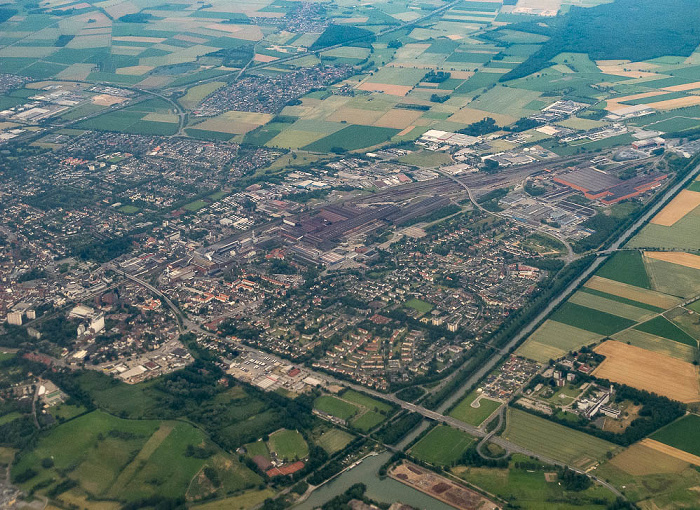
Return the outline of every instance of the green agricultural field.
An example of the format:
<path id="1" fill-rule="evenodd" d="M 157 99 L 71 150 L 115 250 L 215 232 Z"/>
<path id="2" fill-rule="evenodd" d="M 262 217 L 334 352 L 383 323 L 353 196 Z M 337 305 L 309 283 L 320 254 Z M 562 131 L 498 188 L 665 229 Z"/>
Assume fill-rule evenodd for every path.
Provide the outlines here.
<path id="1" fill-rule="evenodd" d="M 700 238 L 697 234 L 700 229 L 700 206 L 686 215 L 671 226 L 667 226 L 652 224 L 648 224 L 634 237 L 627 243 L 626 247 L 634 248 L 672 250 L 689 251 L 700 251 Z"/>
<path id="2" fill-rule="evenodd" d="M 647 289 L 651 289 L 651 283 L 648 275 L 646 269 L 642 255 L 640 251 L 625 251 L 615 253 L 596 273 L 598 276 Z"/>
<path id="3" fill-rule="evenodd" d="M 695 347 L 697 347 L 697 341 L 663 316 L 657 316 L 657 317 L 641 324 L 637 325 L 634 329 L 654 335 L 669 339 L 678 342 Z"/>
<path id="4" fill-rule="evenodd" d="M 286 461 L 299 460 L 308 457 L 309 451 L 308 446 L 302 435 L 298 431 L 282 429 L 270 435 L 268 444 L 270 451 L 276 453 L 278 457 Z"/>
<path id="5" fill-rule="evenodd" d="M 483 421 L 494 413 L 501 405 L 501 403 L 487 398 L 481 398 L 478 403 L 478 407 L 473 407 L 472 404 L 480 394 L 473 391 L 463 399 L 449 414 L 451 416 L 459 420 L 472 425 L 480 426 Z"/>
<path id="6" fill-rule="evenodd" d="M 601 339 L 603 335 L 581 329 L 548 319 L 542 326 L 536 330 L 515 353 L 519 355 L 545 364 L 551 359 L 557 359 L 568 352 L 593 343 Z"/>
<path id="7" fill-rule="evenodd" d="M 575 304 L 568 301 L 558 309 L 551 317 L 552 320 L 566 324 L 602 335 L 610 335 L 634 325 L 635 321 Z"/>
<path id="8" fill-rule="evenodd" d="M 391 405 L 370 397 L 362 393 L 352 390 L 347 390 L 341 394 L 343 399 L 359 405 L 371 410 L 388 413 L 393 409 Z"/>
<path id="9" fill-rule="evenodd" d="M 198 510 L 246 510 L 251 508 L 255 508 L 263 504 L 267 499 L 273 499 L 276 494 L 274 490 L 269 488 L 262 490 L 251 490 L 238 495 L 205 503 L 194 507 Z"/>
<path id="10" fill-rule="evenodd" d="M 659 353 L 691 363 L 697 359 L 696 347 L 640 331 L 636 329 L 629 329 L 620 333 L 613 335 L 613 339 L 638 347 Z"/>
<path id="11" fill-rule="evenodd" d="M 215 81 L 199 85 L 196 85 L 188 89 L 186 94 L 177 101 L 185 108 L 192 109 L 196 106 L 206 97 L 227 84 L 224 82 L 217 82 Z"/>
<path id="12" fill-rule="evenodd" d="M 314 402 L 314 408 L 331 415 L 346 421 L 353 417 L 358 411 L 358 407 L 350 403 L 344 401 L 332 396 L 325 395 L 317 398 Z"/>
<path id="13" fill-rule="evenodd" d="M 417 459 L 438 466 L 447 466 L 452 465 L 459 460 L 470 445 L 474 442 L 474 438 L 462 431 L 443 425 L 439 425 L 434 428 L 423 438 L 411 448 L 410 454 Z"/>
<path id="14" fill-rule="evenodd" d="M 312 143 L 302 149 L 314 152 L 350 151 L 374 146 L 388 141 L 395 135 L 401 131 L 397 129 L 369 126 L 351 125 Z"/>
<path id="15" fill-rule="evenodd" d="M 319 446 L 325 450 L 328 454 L 332 454 L 342 449 L 353 440 L 354 436 L 349 433 L 342 430 L 333 428 L 322 434 L 315 442 Z"/>
<path id="16" fill-rule="evenodd" d="M 517 409 L 509 409 L 506 429 L 503 435 L 506 439 L 535 452 L 578 468 L 585 469 L 599 461 L 605 459 L 607 453 L 616 450 L 616 445 L 578 431 L 559 425 Z"/>
<path id="17" fill-rule="evenodd" d="M 697 434 L 700 429 L 700 416 L 693 414 L 689 414 L 666 426 L 656 432 L 650 437 L 655 440 L 681 450 L 685 451 L 694 455 L 700 456 L 700 435 Z"/>
<path id="18" fill-rule="evenodd" d="M 653 288 L 658 291 L 668 294 L 685 298 L 692 297 L 700 294 L 700 270 L 664 261 L 646 257 L 647 268 L 651 279 Z"/>
<path id="19" fill-rule="evenodd" d="M 433 305 L 427 302 L 417 299 L 413 298 L 405 302 L 404 306 L 411 308 L 422 314 L 430 312 L 434 307 Z"/>
<path id="20" fill-rule="evenodd" d="M 450 470 L 456 475 L 471 484 L 509 501 L 517 501 L 518 506 L 525 510 L 605 510 L 616 497 L 606 488 L 596 485 L 584 491 L 572 492 L 565 491 L 558 481 L 547 482 L 544 472 L 555 472 L 554 468 L 530 469 L 516 466 L 521 463 L 528 463 L 533 461 L 529 458 L 516 453 L 507 469 L 487 468 L 478 468 L 458 466 Z"/>
<path id="21" fill-rule="evenodd" d="M 614 311 L 616 315 L 637 322 L 646 320 L 654 316 L 655 313 L 645 309 L 627 304 L 614 300 L 584 292 L 579 291 L 569 298 L 569 302 L 575 304 L 603 312 Z"/>
<path id="22" fill-rule="evenodd" d="M 373 411 L 368 411 L 363 414 L 351 422 L 351 425 L 356 428 L 363 432 L 367 432 L 383 422 L 386 418 L 385 416 L 377 412 Z"/>

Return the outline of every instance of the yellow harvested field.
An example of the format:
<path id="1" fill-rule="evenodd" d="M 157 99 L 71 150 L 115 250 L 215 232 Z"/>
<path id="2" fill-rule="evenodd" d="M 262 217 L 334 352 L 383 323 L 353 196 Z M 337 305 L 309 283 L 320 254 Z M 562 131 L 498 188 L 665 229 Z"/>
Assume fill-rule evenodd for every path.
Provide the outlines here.
<path id="1" fill-rule="evenodd" d="M 617 110 L 629 108 L 629 105 L 621 104 L 622 103 L 628 101 L 636 100 L 659 95 L 659 91 L 652 91 L 648 92 L 619 97 L 612 99 L 608 99 L 606 102 L 606 110 L 613 112 Z"/>
<path id="2" fill-rule="evenodd" d="M 215 23 L 204 26 L 206 28 L 217 31 L 225 32 L 232 35 L 236 38 L 245 40 L 258 41 L 263 38 L 263 34 L 261 30 L 258 26 L 252 25 L 221 24 L 220 24 Z"/>
<path id="3" fill-rule="evenodd" d="M 682 91 L 686 91 L 691 90 L 700 89 L 700 81 L 695 82 L 689 83 L 673 86 L 665 87 L 662 89 L 671 92 Z"/>
<path id="4" fill-rule="evenodd" d="M 421 116 L 423 112 L 414 110 L 410 110 L 392 109 L 383 115 L 376 121 L 374 125 L 380 127 L 385 127 L 399 129 L 404 129 L 412 124 Z"/>
<path id="5" fill-rule="evenodd" d="M 666 309 L 671 308 L 679 304 L 682 300 L 673 296 L 650 290 L 644 289 L 623 283 L 597 276 L 593 276 L 586 282 L 585 287 L 632 300 Z"/>
<path id="6" fill-rule="evenodd" d="M 639 389 L 665 396 L 684 403 L 696 402 L 700 401 L 700 386 L 698 378 L 698 368 L 692 364 L 668 356 L 616 341 L 606 341 L 593 350 L 607 357 L 593 372 L 594 376 L 627 385 Z"/>
<path id="7" fill-rule="evenodd" d="M 700 193 L 688 190 L 682 190 L 679 194 L 652 219 L 650 223 L 663 226 L 671 226 L 681 219 L 693 210 L 700 205 Z"/>
<path id="8" fill-rule="evenodd" d="M 627 60 L 600 60 L 595 62 L 598 67 L 603 73 L 607 74 L 634 78 L 655 77 L 659 76 L 658 72 L 653 71 L 659 67 L 657 65 L 645 62 L 631 62 Z"/>
<path id="9" fill-rule="evenodd" d="M 153 66 L 141 65 L 136 66 L 132 66 L 119 68 L 116 70 L 116 74 L 125 75 L 130 75 L 139 76 L 145 74 L 155 68 Z"/>
<path id="10" fill-rule="evenodd" d="M 255 54 L 254 56 L 254 60 L 258 62 L 271 62 L 278 59 L 278 57 L 271 56 L 269 55 L 259 54 Z"/>
<path id="11" fill-rule="evenodd" d="M 250 112 L 230 111 L 218 116 L 207 120 L 201 123 L 191 126 L 192 128 L 234 134 L 244 134 L 270 121 L 274 117 L 270 114 L 266 114 Z"/>
<path id="12" fill-rule="evenodd" d="M 652 439 L 646 438 L 639 443 L 647 447 L 674 457 L 688 463 L 698 466 L 700 466 L 700 457 L 659 442 Z"/>
<path id="13" fill-rule="evenodd" d="M 445 36 L 449 39 L 455 41 L 453 40 L 458 40 L 463 39 L 463 36 L 458 34 L 452 34 Z"/>
<path id="14" fill-rule="evenodd" d="M 686 107 L 698 105 L 700 104 L 700 96 L 686 96 L 686 97 L 656 102 L 646 103 L 650 106 L 658 110 L 671 110 Z"/>
<path id="15" fill-rule="evenodd" d="M 614 457 L 610 462 L 614 466 L 634 476 L 642 476 L 655 474 L 672 473 L 679 473 L 688 467 L 688 462 L 662 451 L 661 449 L 656 449 L 645 444 L 646 441 L 653 441 L 645 439 L 640 443 L 636 443 Z"/>
<path id="16" fill-rule="evenodd" d="M 414 125 L 409 125 L 411 126 L 408 126 L 396 135 L 397 136 L 404 136 L 411 132 L 415 127 Z"/>
<path id="17" fill-rule="evenodd" d="M 409 86 L 395 85 L 391 84 L 373 83 L 364 82 L 357 87 L 357 89 L 366 91 L 375 92 L 381 92 L 397 96 L 406 96 L 410 92 L 413 87 Z"/>
<path id="18" fill-rule="evenodd" d="M 700 269 L 700 256 L 683 252 L 645 252 L 644 255 L 653 259 L 668 262 L 686 267 L 697 269 Z"/>
<path id="19" fill-rule="evenodd" d="M 383 111 L 377 111 L 348 107 L 341 107 L 326 117 L 325 121 L 336 122 L 346 122 L 350 124 L 367 125 L 372 125 L 383 115 Z"/>
<path id="20" fill-rule="evenodd" d="M 127 100 L 127 98 L 109 95 L 107 94 L 101 94 L 93 97 L 92 102 L 97 105 L 105 106 L 109 106 L 121 103 Z"/>
<path id="21" fill-rule="evenodd" d="M 154 43 L 154 44 L 163 42 L 167 39 L 163 38 L 156 37 L 134 36 L 120 36 L 116 37 L 112 37 L 113 41 L 127 42 L 150 43 Z"/>

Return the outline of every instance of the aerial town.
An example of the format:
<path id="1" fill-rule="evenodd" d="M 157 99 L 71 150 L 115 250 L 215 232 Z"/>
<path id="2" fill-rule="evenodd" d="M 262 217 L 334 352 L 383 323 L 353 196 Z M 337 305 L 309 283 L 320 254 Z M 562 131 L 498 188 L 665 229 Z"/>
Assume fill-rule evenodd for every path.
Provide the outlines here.
<path id="1" fill-rule="evenodd" d="M 286 2 L 282 0 L 189 2 L 48 0 L 0 7 L 0 508 L 48 510 L 391 509 L 528 509 L 655 510 L 700 508 L 700 82 L 700 15 L 693 0 L 475 1 Z"/>

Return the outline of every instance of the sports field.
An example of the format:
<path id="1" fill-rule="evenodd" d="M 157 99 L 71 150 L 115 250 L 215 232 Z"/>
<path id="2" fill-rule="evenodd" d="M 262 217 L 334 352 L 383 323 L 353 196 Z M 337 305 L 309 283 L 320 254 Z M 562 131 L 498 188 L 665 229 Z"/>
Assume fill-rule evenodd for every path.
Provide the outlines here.
<path id="1" fill-rule="evenodd" d="M 342 430 L 333 428 L 324 433 L 315 441 L 317 445 L 323 448 L 327 453 L 332 454 L 342 449 L 353 439 L 352 435 Z"/>
<path id="2" fill-rule="evenodd" d="M 358 413 L 358 407 L 350 403 L 344 401 L 332 396 L 325 395 L 317 398 L 314 402 L 314 408 L 341 419 L 344 420 L 348 420 Z"/>
<path id="3" fill-rule="evenodd" d="M 501 405 L 501 403 L 487 398 L 479 398 L 478 403 L 476 407 L 472 406 L 473 402 L 480 396 L 474 390 L 462 400 L 449 414 L 451 416 L 459 420 L 472 425 L 480 426 L 482 422 L 497 410 Z"/>
<path id="4" fill-rule="evenodd" d="M 458 461 L 470 445 L 474 442 L 474 438 L 459 430 L 439 424 L 410 449 L 410 454 L 419 460 L 438 466 L 448 466 L 453 464 Z"/>
<path id="5" fill-rule="evenodd" d="M 434 307 L 433 305 L 427 302 L 415 298 L 409 300 L 404 303 L 404 306 L 411 308 L 422 314 L 430 312 Z"/>
<path id="6" fill-rule="evenodd" d="M 351 423 L 352 426 L 358 429 L 363 432 L 367 432 L 381 423 L 387 418 L 383 415 L 374 411 L 367 411 L 355 419 Z"/>
<path id="7" fill-rule="evenodd" d="M 617 447 L 611 443 L 572 429 L 559 425 L 517 409 L 508 409 L 507 426 L 503 434 L 504 438 L 532 451 L 581 469 L 585 469 L 605 459 L 607 453 L 615 451 Z"/>
<path id="8" fill-rule="evenodd" d="M 278 457 L 287 461 L 299 460 L 307 457 L 309 453 L 308 446 L 302 435 L 298 431 L 292 430 L 282 429 L 269 435 L 269 447 L 270 451 L 276 453 Z"/>
<path id="9" fill-rule="evenodd" d="M 607 357 L 597 368 L 594 372 L 595 376 L 624 384 L 647 391 L 656 393 L 686 403 L 700 401 L 700 388 L 698 384 L 698 368 L 690 363 L 658 353 L 616 341 L 606 341 L 594 350 Z"/>
<path id="10" fill-rule="evenodd" d="M 362 393 L 352 390 L 344 391 L 341 396 L 344 400 L 360 405 L 370 410 L 379 411 L 386 413 L 390 412 L 392 410 L 392 406 L 386 403 L 370 397 Z"/>

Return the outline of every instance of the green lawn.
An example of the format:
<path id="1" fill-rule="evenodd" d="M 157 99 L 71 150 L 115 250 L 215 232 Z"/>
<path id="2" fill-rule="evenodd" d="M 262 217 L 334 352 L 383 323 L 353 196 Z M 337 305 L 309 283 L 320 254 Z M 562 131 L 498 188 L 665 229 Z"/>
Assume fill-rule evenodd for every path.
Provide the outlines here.
<path id="1" fill-rule="evenodd" d="M 314 402 L 314 408 L 331 415 L 344 420 L 348 420 L 354 416 L 358 412 L 358 408 L 354 405 L 332 396 L 325 395 L 317 398 Z"/>
<path id="2" fill-rule="evenodd" d="M 422 314 L 430 312 L 434 307 L 433 305 L 427 302 L 415 298 L 409 300 L 404 303 L 404 306 L 411 308 L 417 311 Z"/>
<path id="3" fill-rule="evenodd" d="M 551 317 L 552 320 L 566 324 L 602 335 L 610 335 L 634 325 L 635 321 L 604 312 L 567 302 L 556 311 Z"/>
<path id="4" fill-rule="evenodd" d="M 246 455 L 250 458 L 261 456 L 269 460 L 270 460 L 270 453 L 267 445 L 264 441 L 260 440 L 244 445 L 246 451 Z"/>
<path id="5" fill-rule="evenodd" d="M 685 451 L 694 455 L 700 456 L 700 420 L 700 416 L 693 414 L 689 414 L 664 427 L 649 437 L 655 440 L 681 450 Z"/>
<path id="6" fill-rule="evenodd" d="M 319 446 L 324 449 L 327 453 L 332 454 L 344 448 L 352 440 L 354 436 L 342 430 L 334 428 L 322 434 L 315 442 Z"/>
<path id="7" fill-rule="evenodd" d="M 368 411 L 359 417 L 352 421 L 352 426 L 362 431 L 363 432 L 367 432 L 381 423 L 387 418 L 383 415 L 374 411 Z"/>
<path id="8" fill-rule="evenodd" d="M 182 208 L 184 209 L 191 212 L 195 212 L 205 207 L 210 204 L 206 201 L 202 200 L 197 200 L 195 201 L 187 204 Z"/>
<path id="9" fill-rule="evenodd" d="M 496 401 L 485 398 L 479 399 L 479 407 L 472 407 L 472 402 L 480 395 L 473 391 L 462 400 L 449 414 L 451 416 L 459 420 L 472 425 L 478 426 L 495 411 L 500 407 L 501 403 Z"/>
<path id="10" fill-rule="evenodd" d="M 288 461 L 299 460 L 307 457 L 309 453 L 308 446 L 304 438 L 298 431 L 292 430 L 282 429 L 270 435 L 269 444 L 269 448 L 272 452 L 276 453 L 278 457 Z"/>
<path id="11" fill-rule="evenodd" d="M 410 454 L 419 460 L 427 462 L 434 465 L 438 465 L 442 466 L 451 465 L 458 461 L 470 445 L 474 442 L 474 438 L 462 431 L 443 425 L 438 425 L 410 449 Z"/>
<path id="12" fill-rule="evenodd" d="M 678 342 L 695 347 L 697 347 L 697 341 L 663 316 L 659 316 L 648 321 L 638 325 L 634 329 L 672 340 Z"/>
<path id="13" fill-rule="evenodd" d="M 343 399 L 362 406 L 370 410 L 382 411 L 386 413 L 390 412 L 392 410 L 392 406 L 390 405 L 353 390 L 347 390 L 341 395 Z"/>

